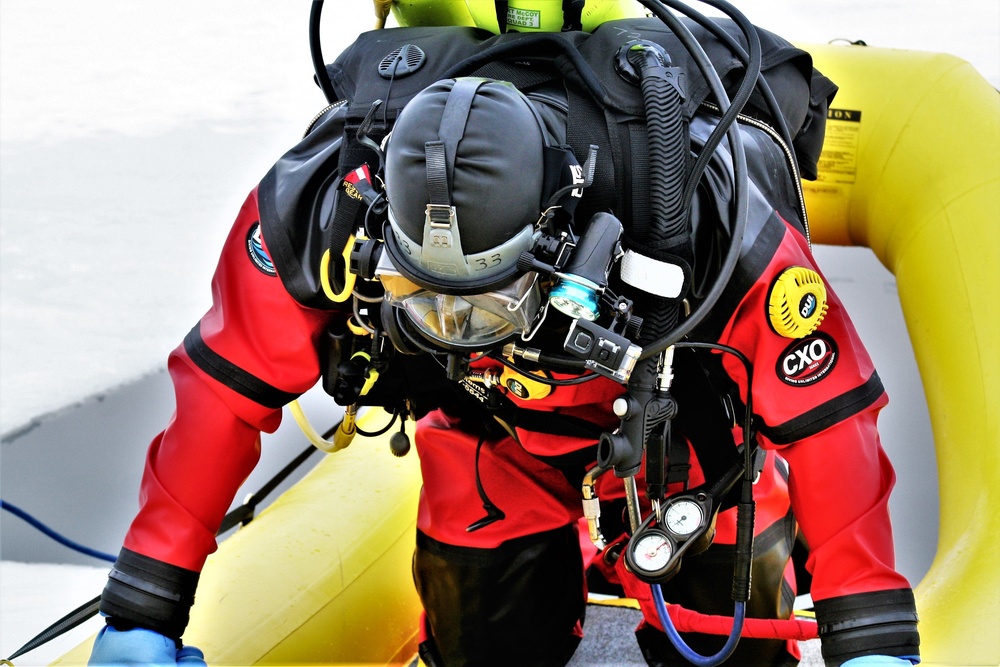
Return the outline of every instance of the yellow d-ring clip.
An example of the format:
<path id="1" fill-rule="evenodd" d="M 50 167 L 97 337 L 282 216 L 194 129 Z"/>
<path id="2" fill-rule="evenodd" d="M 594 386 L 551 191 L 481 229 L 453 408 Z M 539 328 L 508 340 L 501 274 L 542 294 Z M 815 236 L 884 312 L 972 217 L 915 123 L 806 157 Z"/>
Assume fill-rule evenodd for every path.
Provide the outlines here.
<path id="1" fill-rule="evenodd" d="M 339 303 L 347 300 L 353 292 L 356 279 L 356 275 L 350 271 L 350 256 L 355 240 L 355 236 L 351 234 L 342 252 L 344 263 L 344 289 L 338 293 L 334 289 L 330 282 L 330 270 L 331 254 L 330 249 L 326 250 L 321 258 L 320 271 L 320 278 L 323 291 L 331 301 Z"/>

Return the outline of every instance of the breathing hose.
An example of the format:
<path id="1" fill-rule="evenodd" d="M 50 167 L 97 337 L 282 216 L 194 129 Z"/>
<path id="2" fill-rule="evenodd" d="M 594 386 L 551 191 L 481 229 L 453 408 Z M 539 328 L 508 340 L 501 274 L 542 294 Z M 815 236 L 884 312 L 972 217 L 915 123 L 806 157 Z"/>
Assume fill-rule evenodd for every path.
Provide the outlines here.
<path id="1" fill-rule="evenodd" d="M 650 202 L 652 219 L 648 230 L 634 229 L 633 234 L 654 249 L 681 243 L 687 239 L 687 215 L 682 195 L 688 149 L 686 125 L 682 112 L 683 100 L 676 69 L 670 67 L 670 60 L 665 50 L 653 44 L 638 43 L 630 48 L 627 58 L 639 71 L 648 133 L 648 150 L 650 165 Z"/>
<path id="2" fill-rule="evenodd" d="M 747 74 L 716 127 L 707 140 L 693 167 L 684 191 L 684 203 L 689 211 L 694 193 L 708 163 L 722 139 L 725 132 L 734 125 L 736 119 L 750 97 L 758 82 L 762 56 L 759 36 L 754 28 L 744 16 L 724 0 L 699 0 L 704 3 L 726 12 L 740 28 L 747 40 L 749 48 L 749 54 L 747 62 Z M 662 0 L 670 7 L 684 7 L 676 0 Z"/>
<path id="3" fill-rule="evenodd" d="M 323 92 L 327 102 L 331 104 L 337 100 L 333 85 L 322 54 L 320 32 L 321 16 L 323 4 L 323 0 L 313 0 L 309 21 L 309 35 L 310 53 L 317 81 Z"/>
<path id="4" fill-rule="evenodd" d="M 724 130 L 730 142 L 733 162 L 735 200 L 736 208 L 730 248 L 720 269 L 718 278 L 703 300 L 689 317 L 671 331 L 643 347 L 640 361 L 656 356 L 693 331 L 707 315 L 718 300 L 736 268 L 747 223 L 749 182 L 745 154 L 739 128 L 732 122 L 727 128 L 720 123 L 718 131 Z M 665 8 L 659 0 L 640 0 L 641 4 L 662 20 L 675 35 L 690 54 L 705 79 L 724 114 L 731 106 L 728 96 L 706 53 L 686 26 Z M 756 81 L 760 71 L 748 68 L 746 77 Z M 684 11 L 688 8 L 682 5 Z"/>

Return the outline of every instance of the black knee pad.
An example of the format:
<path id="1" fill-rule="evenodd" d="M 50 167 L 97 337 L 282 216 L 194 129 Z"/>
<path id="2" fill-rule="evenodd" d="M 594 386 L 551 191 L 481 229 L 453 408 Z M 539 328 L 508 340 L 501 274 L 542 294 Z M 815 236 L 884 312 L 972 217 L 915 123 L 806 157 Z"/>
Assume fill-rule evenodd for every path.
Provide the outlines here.
<path id="1" fill-rule="evenodd" d="M 577 532 L 572 525 L 556 530 L 511 540 L 491 549 L 457 547 L 441 543 L 418 532 L 413 568 L 416 586 L 425 610 L 433 642 L 422 648 L 431 660 L 441 661 L 442 667 L 502 665 L 565 665 L 579 644 L 577 628 L 585 613 L 585 592 L 582 560 Z"/>

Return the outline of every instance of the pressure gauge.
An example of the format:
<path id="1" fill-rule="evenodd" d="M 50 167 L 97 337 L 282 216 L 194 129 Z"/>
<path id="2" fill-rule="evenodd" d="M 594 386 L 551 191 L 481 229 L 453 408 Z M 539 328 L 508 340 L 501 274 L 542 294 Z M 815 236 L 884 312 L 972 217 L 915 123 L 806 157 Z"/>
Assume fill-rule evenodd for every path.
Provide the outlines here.
<path id="1" fill-rule="evenodd" d="M 702 526 L 704 519 L 704 513 L 700 505 L 692 500 L 682 499 L 669 504 L 665 510 L 664 523 L 671 532 L 681 537 L 690 536 Z"/>
<path id="2" fill-rule="evenodd" d="M 626 561 L 630 568 L 639 578 L 649 582 L 655 582 L 666 579 L 668 574 L 674 569 L 671 557 L 675 551 L 673 542 L 666 532 L 658 528 L 648 528 L 638 533 L 630 540 L 626 550 Z"/>

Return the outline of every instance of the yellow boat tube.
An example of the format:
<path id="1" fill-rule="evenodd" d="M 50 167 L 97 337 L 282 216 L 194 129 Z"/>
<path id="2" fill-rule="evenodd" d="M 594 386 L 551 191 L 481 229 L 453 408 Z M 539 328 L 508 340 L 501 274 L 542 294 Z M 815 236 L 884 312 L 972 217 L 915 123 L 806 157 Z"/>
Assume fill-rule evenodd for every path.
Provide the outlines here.
<path id="1" fill-rule="evenodd" d="M 861 47 L 807 45 L 819 69 L 841 86 L 830 117 L 820 180 L 804 184 L 815 243 L 868 246 L 895 275 L 903 310 L 925 388 L 935 440 L 940 496 L 940 526 L 936 558 L 916 590 L 925 666 L 1000 665 L 1000 439 L 998 435 L 1000 352 L 998 317 L 1000 293 L 1000 96 L 970 65 L 949 55 Z M 204 571 L 186 640 L 204 649 L 212 664 L 398 664 L 414 653 L 419 607 L 409 574 L 420 480 L 417 457 L 393 458 L 382 440 L 357 439 L 351 447 L 328 458 L 247 526 L 221 544 Z M 89 640 L 55 664 L 85 664 L 90 648 Z"/>
<path id="2" fill-rule="evenodd" d="M 841 87 L 831 109 L 818 182 L 804 183 L 813 237 L 815 243 L 868 246 L 896 278 L 902 309 L 924 387 L 935 441 L 940 497 L 940 526 L 935 561 L 916 589 L 924 665 L 1000 665 L 1000 316 L 1000 95 L 970 64 L 950 55 L 855 46 L 802 45 L 813 54 L 816 67 Z"/>

